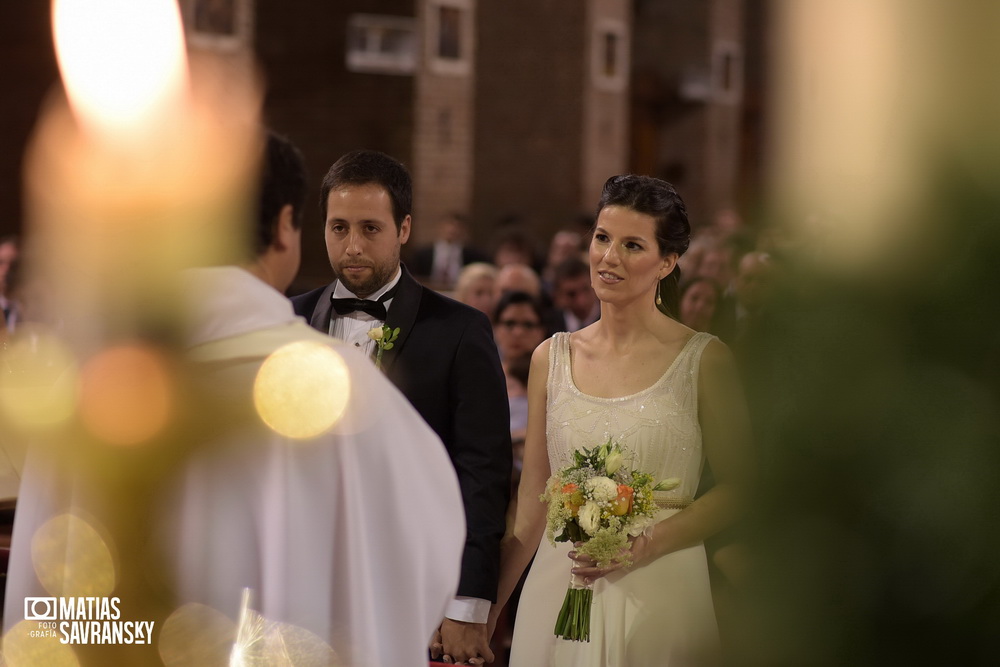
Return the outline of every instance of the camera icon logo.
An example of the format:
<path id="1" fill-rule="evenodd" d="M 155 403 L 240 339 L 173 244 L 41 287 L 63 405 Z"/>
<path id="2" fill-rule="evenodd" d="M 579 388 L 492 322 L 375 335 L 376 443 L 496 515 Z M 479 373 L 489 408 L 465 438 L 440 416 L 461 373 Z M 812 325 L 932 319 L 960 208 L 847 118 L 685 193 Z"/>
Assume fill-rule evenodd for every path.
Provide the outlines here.
<path id="1" fill-rule="evenodd" d="M 24 619 L 31 621 L 48 621 L 57 620 L 57 606 L 55 597 L 26 597 L 24 600 Z"/>

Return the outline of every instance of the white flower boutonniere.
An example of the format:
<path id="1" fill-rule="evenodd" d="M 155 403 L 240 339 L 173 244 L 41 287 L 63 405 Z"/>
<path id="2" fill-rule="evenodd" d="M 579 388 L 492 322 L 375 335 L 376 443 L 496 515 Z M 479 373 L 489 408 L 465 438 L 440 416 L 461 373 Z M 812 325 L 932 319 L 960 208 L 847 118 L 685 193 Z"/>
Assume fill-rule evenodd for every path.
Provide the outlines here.
<path id="1" fill-rule="evenodd" d="M 383 352 L 392 348 L 400 332 L 400 328 L 391 329 L 386 325 L 372 329 L 367 332 L 368 337 L 374 341 L 378 348 L 375 361 L 376 368 L 381 368 L 381 363 Z"/>

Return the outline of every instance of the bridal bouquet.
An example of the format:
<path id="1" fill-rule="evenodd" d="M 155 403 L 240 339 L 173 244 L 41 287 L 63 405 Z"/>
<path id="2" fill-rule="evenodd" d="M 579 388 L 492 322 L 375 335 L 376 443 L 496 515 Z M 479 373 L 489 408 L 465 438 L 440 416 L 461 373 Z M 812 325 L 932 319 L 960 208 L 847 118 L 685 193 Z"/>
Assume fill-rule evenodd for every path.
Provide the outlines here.
<path id="1" fill-rule="evenodd" d="M 629 563 L 629 537 L 638 536 L 651 526 L 657 508 L 653 499 L 653 490 L 668 490 L 679 485 L 681 481 L 673 477 L 656 484 L 650 474 L 631 469 L 625 465 L 625 455 L 620 445 L 610 439 L 604 445 L 574 452 L 574 463 L 551 475 L 541 500 L 547 503 L 547 536 L 551 543 L 568 541 L 582 543 L 577 551 L 592 557 L 601 568 L 613 561 Z M 592 585 L 579 584 L 574 576 L 555 625 L 555 636 L 570 640 L 590 641 L 590 615 L 593 593 Z"/>

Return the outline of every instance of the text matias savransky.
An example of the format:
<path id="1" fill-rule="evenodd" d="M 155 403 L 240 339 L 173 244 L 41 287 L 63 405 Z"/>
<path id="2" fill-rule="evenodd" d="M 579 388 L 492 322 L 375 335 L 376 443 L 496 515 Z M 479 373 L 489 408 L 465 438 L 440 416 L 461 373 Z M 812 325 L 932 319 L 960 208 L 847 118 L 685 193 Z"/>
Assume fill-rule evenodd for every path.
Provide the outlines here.
<path id="1" fill-rule="evenodd" d="M 38 629 L 30 631 L 30 636 L 57 637 L 62 644 L 151 644 L 154 621 L 143 621 L 121 620 L 121 602 L 119 597 L 49 597 L 49 598 L 25 598 L 25 619 L 38 621 Z"/>

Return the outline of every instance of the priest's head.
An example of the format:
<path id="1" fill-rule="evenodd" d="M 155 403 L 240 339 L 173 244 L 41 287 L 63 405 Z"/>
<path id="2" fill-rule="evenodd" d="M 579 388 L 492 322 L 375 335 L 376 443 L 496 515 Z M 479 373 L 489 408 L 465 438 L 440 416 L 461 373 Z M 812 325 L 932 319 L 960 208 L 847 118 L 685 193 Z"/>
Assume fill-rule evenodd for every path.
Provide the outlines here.
<path id="1" fill-rule="evenodd" d="M 255 232 L 255 257 L 248 268 L 257 276 L 280 291 L 285 291 L 293 281 L 299 269 L 301 254 L 301 231 L 304 205 L 307 189 L 307 175 L 303 155 L 288 139 L 273 132 L 268 132 L 263 153 L 260 175 Z"/>

